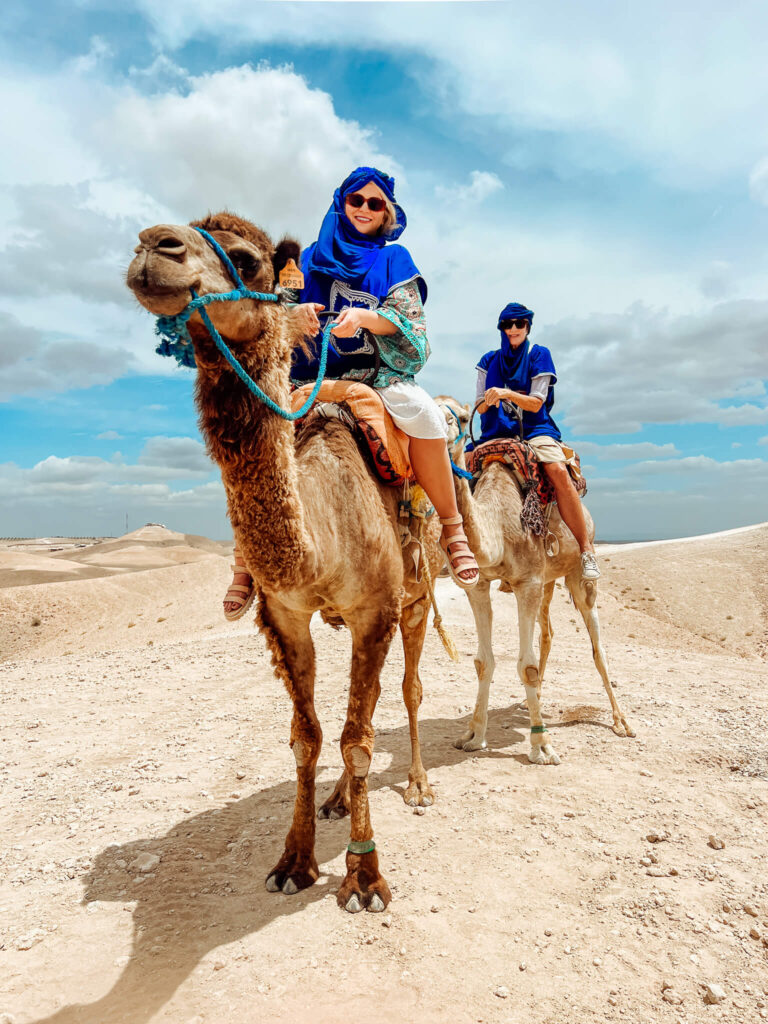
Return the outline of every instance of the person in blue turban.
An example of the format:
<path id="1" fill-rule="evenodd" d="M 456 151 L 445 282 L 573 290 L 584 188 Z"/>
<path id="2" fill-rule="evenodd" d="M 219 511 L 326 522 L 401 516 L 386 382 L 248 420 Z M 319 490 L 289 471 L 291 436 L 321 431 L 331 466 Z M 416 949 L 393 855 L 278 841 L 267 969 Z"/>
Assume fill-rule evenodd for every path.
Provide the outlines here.
<path id="1" fill-rule="evenodd" d="M 567 468 L 568 459 L 561 444 L 561 434 L 551 414 L 557 377 L 549 348 L 529 342 L 529 336 L 534 316 L 534 312 L 520 303 L 511 302 L 500 312 L 497 325 L 500 337 L 500 346 L 484 354 L 477 365 L 477 398 L 481 415 L 482 433 L 479 444 L 497 438 L 510 437 L 518 435 L 518 419 L 503 407 L 502 402 L 513 402 L 522 412 L 522 433 L 553 485 L 561 517 L 573 534 L 580 547 L 583 579 L 596 580 L 600 574 L 580 499 Z"/>
<path id="2" fill-rule="evenodd" d="M 294 350 L 290 379 L 298 385 L 318 379 L 321 328 L 317 315 L 322 309 L 334 314 L 326 373 L 327 378 L 367 382 L 378 392 L 396 425 L 410 437 L 409 454 L 414 474 L 434 505 L 443 527 L 441 542 L 452 579 L 463 589 L 472 589 L 480 578 L 477 564 L 467 542 L 457 504 L 446 440 L 447 430 L 444 416 L 430 395 L 415 382 L 415 374 L 423 367 L 430 353 L 423 307 L 428 289 L 408 250 L 397 242 L 407 225 L 405 213 L 395 200 L 394 179 L 374 167 L 357 167 L 334 192 L 333 201 L 322 222 L 316 242 L 303 251 L 301 261 L 304 285 L 300 291 L 287 291 L 286 298 L 301 304 L 310 338 L 306 347 Z M 236 554 L 237 573 L 224 602 L 226 618 L 239 618 L 251 596 L 252 582 Z"/>

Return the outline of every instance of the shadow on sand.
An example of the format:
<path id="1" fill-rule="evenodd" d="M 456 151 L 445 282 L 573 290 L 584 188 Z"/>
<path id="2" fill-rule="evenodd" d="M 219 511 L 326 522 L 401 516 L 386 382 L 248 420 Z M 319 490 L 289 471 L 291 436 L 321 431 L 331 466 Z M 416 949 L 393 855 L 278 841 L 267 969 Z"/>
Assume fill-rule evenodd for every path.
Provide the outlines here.
<path id="1" fill-rule="evenodd" d="M 107 994 L 92 1004 L 70 1004 L 35 1024 L 143 1024 L 155 1015 L 209 952 L 256 932 L 278 918 L 297 913 L 339 888 L 341 876 L 327 876 L 310 888 L 290 897 L 266 892 L 264 880 L 282 852 L 282 837 L 289 827 L 295 784 L 290 780 L 260 790 L 250 796 L 179 821 L 166 833 L 108 847 L 97 856 L 86 879 L 83 903 L 98 901 L 136 902 L 132 950 L 122 975 Z M 451 745 L 467 720 L 433 719 L 420 723 L 423 752 L 428 769 L 462 763 L 469 755 Z M 512 708 L 490 712 L 487 749 L 480 756 L 528 762 L 507 748 L 527 741 L 528 713 Z M 369 789 L 391 788 L 402 794 L 411 756 L 408 726 L 377 733 L 376 750 L 392 753 L 392 762 L 386 770 L 369 776 Z M 318 822 L 316 851 L 318 863 L 328 862 L 340 854 L 348 840 L 349 820 Z M 138 884 L 126 868 L 141 852 L 158 854 L 161 859 L 155 871 Z M 333 902 L 327 912 L 344 916 Z"/>

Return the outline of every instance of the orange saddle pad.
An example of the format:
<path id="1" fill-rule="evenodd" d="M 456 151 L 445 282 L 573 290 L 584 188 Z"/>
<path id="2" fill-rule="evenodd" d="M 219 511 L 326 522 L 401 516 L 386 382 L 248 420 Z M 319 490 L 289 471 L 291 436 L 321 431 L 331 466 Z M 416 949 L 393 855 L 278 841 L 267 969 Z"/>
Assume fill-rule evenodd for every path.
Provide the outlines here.
<path id="1" fill-rule="evenodd" d="M 357 422 L 357 426 L 361 439 L 365 441 L 378 474 L 385 483 L 396 486 L 414 478 L 409 458 L 409 437 L 395 425 L 380 396 L 374 389 L 358 382 L 339 380 L 325 380 L 322 385 L 313 408 L 322 403 L 333 403 L 349 411 Z M 292 411 L 299 409 L 306 400 L 315 385 L 310 383 L 297 388 L 291 395 Z"/>

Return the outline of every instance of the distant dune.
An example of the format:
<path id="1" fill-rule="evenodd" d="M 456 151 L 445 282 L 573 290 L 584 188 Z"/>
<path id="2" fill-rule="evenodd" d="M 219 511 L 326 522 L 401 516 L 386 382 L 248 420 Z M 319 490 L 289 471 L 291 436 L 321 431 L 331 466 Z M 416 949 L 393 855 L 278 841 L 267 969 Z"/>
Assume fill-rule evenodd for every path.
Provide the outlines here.
<path id="1" fill-rule="evenodd" d="M 118 538 L 105 540 L 85 545 L 61 538 L 6 542 L 0 546 L 0 588 L 98 578 L 128 572 L 136 572 L 199 561 L 211 555 L 226 555 L 232 548 L 200 536 L 178 533 L 157 525 L 147 525 Z"/>
<path id="2" fill-rule="evenodd" d="M 8 626 L 0 650 L 0 657 L 18 657 L 22 652 L 51 657 L 68 649 L 97 651 L 188 637 L 201 629 L 252 630 L 251 614 L 234 626 L 224 623 L 220 605 L 230 576 L 231 546 L 151 524 L 116 539 L 46 554 L 38 547 L 35 554 L 0 548 L 0 609 Z M 600 607 L 607 611 L 612 602 L 628 616 L 628 632 L 636 635 L 656 629 L 653 622 L 661 622 L 743 656 L 768 656 L 768 523 L 746 529 L 675 541 L 601 546 Z M 468 622 L 469 611 L 465 598 L 449 581 L 439 581 L 447 619 Z"/>

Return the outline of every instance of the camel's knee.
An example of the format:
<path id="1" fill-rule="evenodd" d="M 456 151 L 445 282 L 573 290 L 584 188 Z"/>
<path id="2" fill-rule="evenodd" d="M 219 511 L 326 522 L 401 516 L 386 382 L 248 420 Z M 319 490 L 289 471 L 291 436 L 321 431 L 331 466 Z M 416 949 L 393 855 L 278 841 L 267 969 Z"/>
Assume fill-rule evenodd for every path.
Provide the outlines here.
<path id="1" fill-rule="evenodd" d="M 495 667 L 495 659 L 491 656 L 486 659 L 478 657 L 474 658 L 474 664 L 479 683 L 483 683 L 492 680 Z"/>
<path id="2" fill-rule="evenodd" d="M 353 745 L 342 749 L 343 757 L 345 766 L 351 777 L 356 778 L 365 778 L 368 774 L 371 761 L 372 751 L 363 746 L 357 745 Z"/>
<path id="3" fill-rule="evenodd" d="M 320 750 L 320 742 L 315 742 L 298 738 L 293 740 L 291 745 L 298 769 L 317 762 Z"/>
<path id="4" fill-rule="evenodd" d="M 423 696 L 423 687 L 420 679 L 418 675 L 414 677 L 406 674 L 403 680 L 402 688 L 403 698 L 407 707 L 414 707 L 418 708 L 421 704 Z"/>
<path id="5" fill-rule="evenodd" d="M 534 662 L 527 663 L 522 658 L 518 660 L 517 669 L 519 677 L 524 686 L 531 686 L 535 687 L 539 685 L 539 672 L 538 665 Z"/>
<path id="6" fill-rule="evenodd" d="M 349 775 L 354 778 L 364 778 L 368 773 L 372 757 L 374 742 L 374 733 L 372 728 L 352 724 L 348 722 L 342 734 L 341 741 L 341 751 L 344 764 Z"/>

